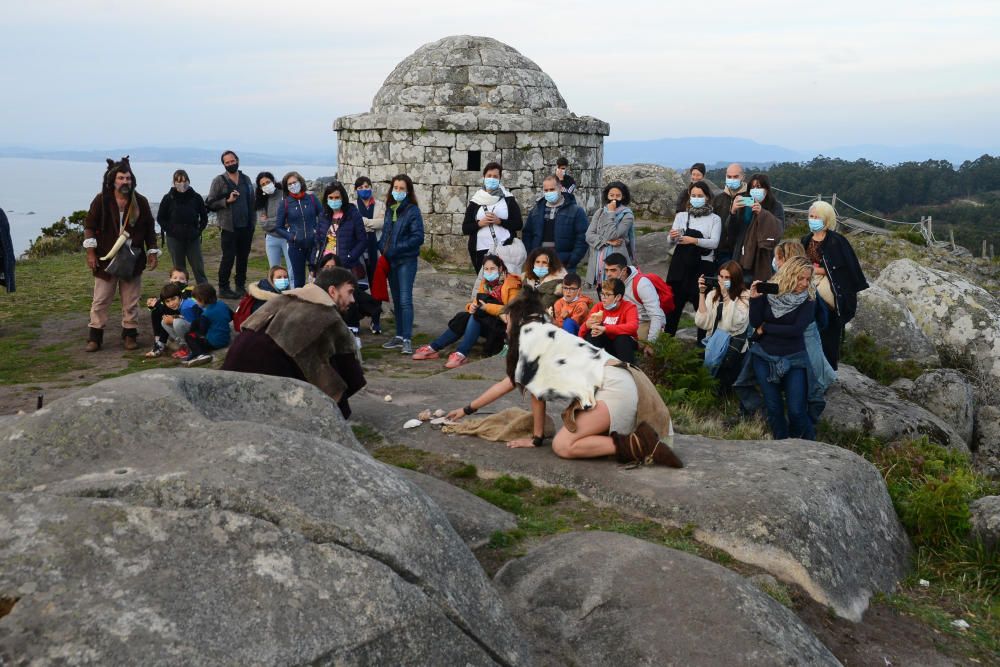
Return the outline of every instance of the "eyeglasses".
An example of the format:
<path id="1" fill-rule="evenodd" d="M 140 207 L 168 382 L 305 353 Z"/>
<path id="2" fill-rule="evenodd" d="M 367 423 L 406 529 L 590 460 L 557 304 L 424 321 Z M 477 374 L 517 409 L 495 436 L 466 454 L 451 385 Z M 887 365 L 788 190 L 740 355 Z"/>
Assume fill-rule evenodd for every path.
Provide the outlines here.
<path id="1" fill-rule="evenodd" d="M 603 299 L 607 298 L 608 299 L 612 299 L 616 296 L 618 296 L 616 294 L 612 293 L 601 292 L 601 298 Z"/>

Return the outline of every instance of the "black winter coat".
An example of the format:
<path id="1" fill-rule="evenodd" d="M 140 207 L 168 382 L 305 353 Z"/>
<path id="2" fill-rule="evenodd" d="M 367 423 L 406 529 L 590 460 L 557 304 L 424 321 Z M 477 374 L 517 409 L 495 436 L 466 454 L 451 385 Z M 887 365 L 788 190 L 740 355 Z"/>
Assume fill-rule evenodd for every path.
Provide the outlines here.
<path id="1" fill-rule="evenodd" d="M 162 198 L 157 214 L 157 221 L 167 236 L 180 240 L 188 241 L 198 238 L 207 225 L 208 219 L 206 206 L 203 197 L 190 187 L 183 193 L 178 192 L 174 187 Z"/>
<path id="2" fill-rule="evenodd" d="M 848 240 L 837 232 L 827 231 L 826 236 L 820 245 L 820 252 L 823 258 L 823 267 L 829 278 L 837 302 L 837 312 L 843 324 L 849 322 L 857 312 L 857 294 L 869 287 L 859 261 Z M 807 249 L 812 238 L 811 233 L 801 238 L 802 245 Z"/>

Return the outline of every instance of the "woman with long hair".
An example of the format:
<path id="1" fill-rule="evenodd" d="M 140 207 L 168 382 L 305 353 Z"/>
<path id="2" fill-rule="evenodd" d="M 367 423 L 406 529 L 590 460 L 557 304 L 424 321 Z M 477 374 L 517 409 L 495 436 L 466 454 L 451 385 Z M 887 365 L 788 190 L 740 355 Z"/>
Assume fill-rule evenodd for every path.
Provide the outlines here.
<path id="1" fill-rule="evenodd" d="M 282 258 L 290 280 L 294 283 L 291 267 L 292 265 L 288 250 L 288 240 L 275 231 L 278 207 L 283 198 L 284 194 L 272 173 L 268 171 L 261 171 L 256 178 L 255 205 L 257 209 L 258 219 L 265 234 L 265 251 L 270 267 L 281 266 Z"/>
<path id="2" fill-rule="evenodd" d="M 362 217 L 357 206 L 348 200 L 348 194 L 344 185 L 338 181 L 332 181 L 324 190 L 322 200 L 326 204 L 316 227 L 315 237 L 316 257 L 312 262 L 315 266 L 322 257 L 328 254 L 334 254 L 338 257 L 339 265 L 350 270 L 360 279 L 366 275 L 363 261 L 368 239 Z"/>
<path id="3" fill-rule="evenodd" d="M 620 181 L 615 181 L 606 185 L 602 193 L 602 206 L 593 214 L 585 236 L 587 244 L 590 248 L 585 282 L 588 286 L 599 287 L 606 278 L 604 260 L 610 253 L 619 253 L 625 256 L 629 264 L 634 263 L 634 214 L 629 207 L 631 196 L 628 187 Z"/>
<path id="4" fill-rule="evenodd" d="M 315 244 L 315 232 L 322 209 L 316 196 L 306 190 L 306 182 L 298 172 L 293 171 L 286 174 L 282 180 L 282 190 L 287 194 L 280 201 L 276 216 L 275 231 L 288 242 L 288 250 L 291 263 L 290 272 L 295 288 L 306 285 L 307 266 L 313 259 L 313 251 Z"/>
<path id="5" fill-rule="evenodd" d="M 722 225 L 721 219 L 713 212 L 709 188 L 704 183 L 692 183 L 689 188 L 687 210 L 676 214 L 668 239 L 669 246 L 676 247 L 667 272 L 666 280 L 673 292 L 675 308 L 665 316 L 664 332 L 675 336 L 686 303 L 699 304 L 699 276 L 714 274 L 714 252 L 720 243 Z M 700 331 L 699 340 L 704 335 Z"/>
<path id="6" fill-rule="evenodd" d="M 399 174 L 393 178 L 387 197 L 383 231 L 380 241 L 380 252 L 389 265 L 388 280 L 392 297 L 396 334 L 382 346 L 386 349 L 400 349 L 401 354 L 412 355 L 413 304 L 412 295 L 420 249 L 424 241 L 424 230 L 422 217 L 411 177 L 405 174 Z"/>

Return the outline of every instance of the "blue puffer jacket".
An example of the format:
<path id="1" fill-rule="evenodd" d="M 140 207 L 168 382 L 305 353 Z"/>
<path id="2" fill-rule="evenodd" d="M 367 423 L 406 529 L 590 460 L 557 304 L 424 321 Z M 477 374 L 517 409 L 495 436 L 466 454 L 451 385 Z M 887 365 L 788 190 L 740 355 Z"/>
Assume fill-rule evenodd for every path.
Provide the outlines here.
<path id="1" fill-rule="evenodd" d="M 301 248 L 311 247 L 314 242 L 317 224 L 321 213 L 319 202 L 315 195 L 308 193 L 301 199 L 296 199 L 290 196 L 284 197 L 278 207 L 274 232 L 291 243 L 295 243 Z"/>
<path id="2" fill-rule="evenodd" d="M 554 228 L 554 240 L 556 253 L 568 271 L 574 271 L 587 252 L 586 233 L 589 223 L 586 213 L 576 202 L 575 196 L 564 194 L 564 203 L 557 209 Z M 546 208 L 545 199 L 540 199 L 530 212 L 523 230 L 523 242 L 528 253 L 542 245 Z"/>
<path id="3" fill-rule="evenodd" d="M 359 208 L 350 202 L 343 207 L 343 216 L 337 230 L 337 254 L 341 266 L 350 269 L 362 261 L 367 244 L 367 235 Z M 332 223 L 332 211 L 327 211 L 321 216 L 316 228 L 315 238 L 316 252 L 314 263 L 318 265 L 325 251 L 327 234 Z"/>
<path id="4" fill-rule="evenodd" d="M 407 200 L 400 204 L 397 213 L 397 220 L 393 222 L 393 210 L 391 206 L 386 207 L 383 231 L 379 244 L 379 249 L 390 263 L 416 258 L 424 241 L 424 232 L 422 216 L 418 206 L 414 205 Z"/>

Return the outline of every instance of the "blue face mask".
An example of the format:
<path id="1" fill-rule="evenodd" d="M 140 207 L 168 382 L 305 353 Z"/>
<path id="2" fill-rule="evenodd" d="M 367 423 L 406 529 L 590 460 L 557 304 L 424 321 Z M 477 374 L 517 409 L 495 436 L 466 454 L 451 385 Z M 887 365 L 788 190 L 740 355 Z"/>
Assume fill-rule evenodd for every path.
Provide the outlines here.
<path id="1" fill-rule="evenodd" d="M 728 177 L 725 181 L 726 187 L 732 191 L 737 191 L 740 187 L 742 183 L 742 179 L 730 179 Z"/>
<path id="2" fill-rule="evenodd" d="M 771 264 L 773 272 L 776 273 L 778 272 L 779 268 L 776 258 L 772 258 L 772 260 Z"/>
<path id="3" fill-rule="evenodd" d="M 290 282 L 288 278 L 276 278 L 274 281 L 274 285 L 276 289 L 280 292 L 289 288 Z"/>
<path id="4" fill-rule="evenodd" d="M 397 191 L 393 190 L 392 195 L 393 199 L 397 202 L 403 202 L 407 197 L 407 191 Z"/>
<path id="5" fill-rule="evenodd" d="M 372 189 L 359 189 L 357 192 L 358 197 L 363 200 L 369 200 L 372 196 Z"/>
<path id="6" fill-rule="evenodd" d="M 540 266 L 534 266 L 533 269 L 533 273 L 539 278 L 543 278 L 548 275 L 549 271 L 548 267 Z"/>
<path id="7" fill-rule="evenodd" d="M 605 310 L 614 310 L 618 308 L 620 302 L 616 302 L 609 304 L 605 304 L 604 307 Z"/>
<path id="8" fill-rule="evenodd" d="M 750 195 L 756 203 L 762 202 L 766 195 L 766 190 L 762 188 L 752 188 L 750 191 Z"/>
<path id="9" fill-rule="evenodd" d="M 808 223 L 809 229 L 813 232 L 817 232 L 822 230 L 825 226 L 824 221 L 818 218 L 808 217 Z"/>
<path id="10" fill-rule="evenodd" d="M 343 202 L 339 199 L 327 199 L 327 203 L 330 208 L 335 211 L 340 210 L 342 207 Z"/>
<path id="11" fill-rule="evenodd" d="M 731 287 L 731 281 L 729 280 L 724 280 L 722 284 L 723 284 L 724 289 L 729 290 Z"/>
<path id="12" fill-rule="evenodd" d="M 495 190 L 499 187 L 500 181 L 498 178 L 484 178 L 484 185 L 486 190 L 490 191 Z"/>
<path id="13" fill-rule="evenodd" d="M 690 200 L 691 207 L 696 208 L 701 208 L 705 206 L 706 201 L 706 197 L 691 197 Z"/>
<path id="14" fill-rule="evenodd" d="M 544 195 L 545 200 L 549 203 L 554 203 L 558 200 L 560 193 L 556 191 L 551 192 L 545 192 Z"/>
<path id="15" fill-rule="evenodd" d="M 483 276 L 484 280 L 488 282 L 492 282 L 496 281 L 499 277 L 499 272 L 495 271 L 489 272 L 484 271 Z"/>

